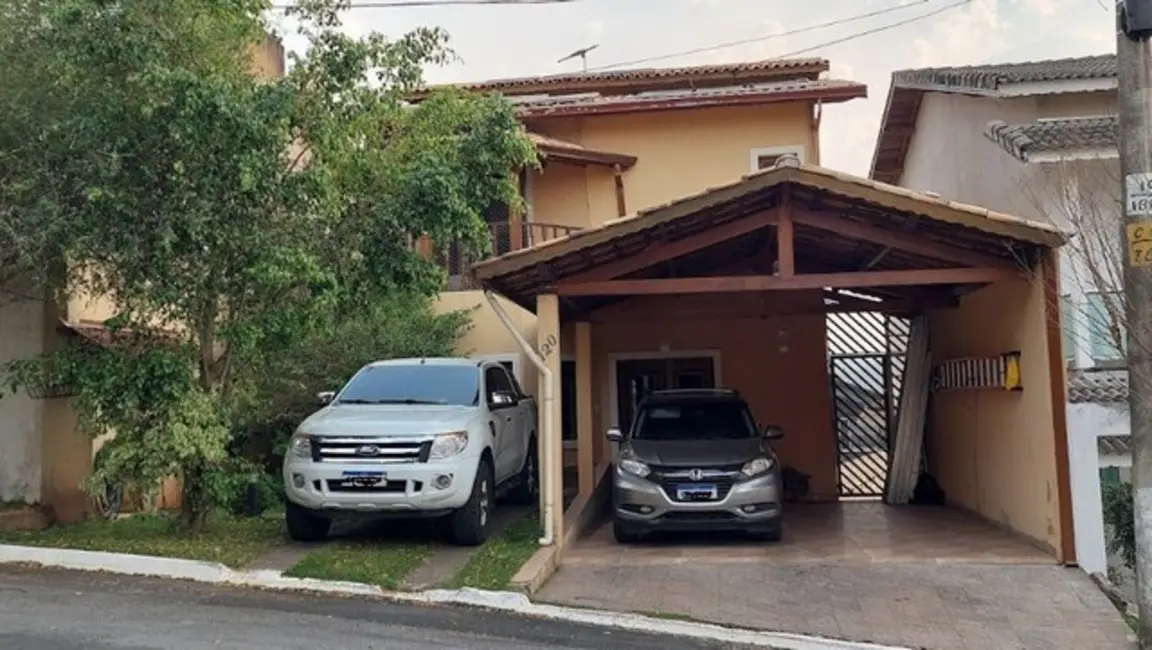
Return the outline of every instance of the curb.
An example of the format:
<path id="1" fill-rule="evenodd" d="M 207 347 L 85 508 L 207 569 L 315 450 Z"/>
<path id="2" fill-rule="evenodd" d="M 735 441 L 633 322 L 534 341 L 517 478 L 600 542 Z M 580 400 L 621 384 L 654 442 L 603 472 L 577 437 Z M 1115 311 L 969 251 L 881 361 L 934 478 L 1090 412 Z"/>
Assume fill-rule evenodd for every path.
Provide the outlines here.
<path id="1" fill-rule="evenodd" d="M 513 592 L 497 592 L 466 588 L 458 590 L 439 589 L 413 593 L 390 592 L 375 586 L 358 583 L 287 577 L 274 570 L 235 570 L 218 563 L 150 556 L 0 544 L 0 564 L 27 564 L 66 569 L 184 580 L 213 584 L 277 590 L 368 597 L 401 603 L 473 607 L 510 613 L 528 617 L 655 634 L 660 634 L 780 650 L 912 650 L 905 647 L 839 640 L 805 635 L 756 631 L 688 621 L 670 620 L 638 614 L 608 612 L 534 603 L 524 594 Z"/>

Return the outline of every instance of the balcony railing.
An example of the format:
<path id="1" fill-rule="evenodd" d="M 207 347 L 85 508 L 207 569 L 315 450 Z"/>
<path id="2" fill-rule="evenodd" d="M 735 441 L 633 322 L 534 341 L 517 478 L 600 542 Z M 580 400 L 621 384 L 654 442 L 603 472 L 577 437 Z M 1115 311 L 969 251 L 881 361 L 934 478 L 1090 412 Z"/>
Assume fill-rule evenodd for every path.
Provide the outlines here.
<path id="1" fill-rule="evenodd" d="M 491 253 L 487 257 L 494 257 L 566 236 L 581 229 L 577 227 L 535 222 L 512 221 L 510 222 L 493 222 L 489 224 L 492 240 Z M 486 257 L 468 254 L 458 244 L 452 244 L 434 254 L 437 262 L 447 270 L 449 277 L 448 290 L 464 290 L 477 288 L 468 271 L 471 266 Z"/>

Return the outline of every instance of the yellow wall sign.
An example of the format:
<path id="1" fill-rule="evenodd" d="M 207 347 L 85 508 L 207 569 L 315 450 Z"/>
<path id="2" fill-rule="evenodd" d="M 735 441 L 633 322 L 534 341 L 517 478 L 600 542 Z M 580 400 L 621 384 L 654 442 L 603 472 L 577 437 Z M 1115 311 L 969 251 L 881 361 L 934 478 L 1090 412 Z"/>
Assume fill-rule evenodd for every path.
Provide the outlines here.
<path id="1" fill-rule="evenodd" d="M 1141 267 L 1152 266 L 1152 221 L 1141 221 L 1129 223 L 1126 228 L 1128 252 L 1128 264 L 1132 267 Z"/>

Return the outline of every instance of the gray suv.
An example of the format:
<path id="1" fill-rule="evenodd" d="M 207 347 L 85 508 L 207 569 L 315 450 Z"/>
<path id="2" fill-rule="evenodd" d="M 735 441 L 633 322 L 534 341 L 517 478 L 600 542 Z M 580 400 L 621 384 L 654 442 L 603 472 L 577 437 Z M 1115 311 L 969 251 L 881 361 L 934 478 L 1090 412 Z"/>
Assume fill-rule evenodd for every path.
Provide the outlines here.
<path id="1" fill-rule="evenodd" d="M 637 542 L 644 534 L 659 530 L 743 530 L 768 541 L 779 541 L 782 536 L 782 491 L 780 466 L 769 441 L 783 437 L 783 429 L 771 425 L 760 432 L 745 401 L 734 389 L 653 391 L 640 403 L 628 434 L 615 427 L 608 432 L 608 439 L 620 444 L 613 481 L 614 533 L 619 543 Z"/>

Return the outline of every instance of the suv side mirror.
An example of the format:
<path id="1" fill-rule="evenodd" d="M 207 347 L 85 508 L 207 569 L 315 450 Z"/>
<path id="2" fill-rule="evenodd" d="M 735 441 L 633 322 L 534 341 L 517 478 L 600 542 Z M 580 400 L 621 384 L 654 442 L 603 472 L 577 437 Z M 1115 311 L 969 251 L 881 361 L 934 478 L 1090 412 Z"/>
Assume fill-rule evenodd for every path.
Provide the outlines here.
<path id="1" fill-rule="evenodd" d="M 336 395 L 336 391 L 322 391 L 316 394 L 318 402 L 322 405 L 328 405 L 335 399 Z"/>
<path id="2" fill-rule="evenodd" d="M 517 398 L 512 393 L 505 391 L 494 391 L 490 397 L 490 406 L 501 408 L 511 406 L 517 404 Z"/>
<path id="3" fill-rule="evenodd" d="M 785 433 L 784 429 L 782 427 L 775 425 L 767 425 L 764 430 L 764 438 L 770 440 L 777 440 L 784 437 Z"/>
<path id="4" fill-rule="evenodd" d="M 607 432 L 607 439 L 612 442 L 619 442 L 623 441 L 623 433 L 619 427 L 614 426 L 610 428 Z"/>

